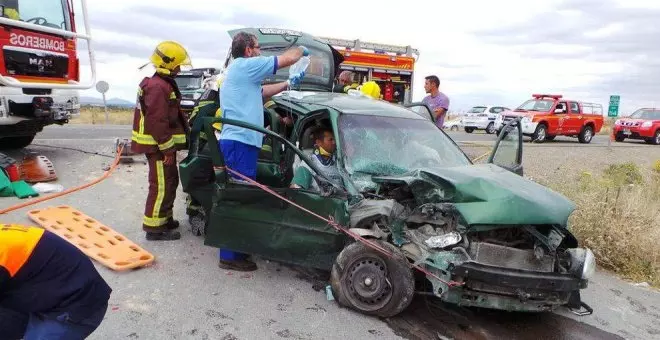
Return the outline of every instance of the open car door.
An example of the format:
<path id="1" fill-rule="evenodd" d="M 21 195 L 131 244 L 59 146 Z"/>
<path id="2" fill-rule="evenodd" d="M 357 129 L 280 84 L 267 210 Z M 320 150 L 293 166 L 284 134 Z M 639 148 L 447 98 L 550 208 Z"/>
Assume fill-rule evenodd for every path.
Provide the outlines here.
<path id="1" fill-rule="evenodd" d="M 209 139 L 209 147 L 214 169 L 214 178 L 211 208 L 205 233 L 205 245 L 256 255 L 277 261 L 321 269 L 330 270 L 335 258 L 342 249 L 348 236 L 332 227 L 326 222 L 301 210 L 297 207 L 274 195 L 269 190 L 323 217 L 331 217 L 341 225 L 349 225 L 347 198 L 345 190 L 325 177 L 313 163 L 309 162 L 303 152 L 290 142 L 272 131 L 243 122 L 222 118 L 204 118 L 203 126 Z M 263 187 L 244 181 L 233 179 L 229 170 L 225 167 L 224 158 L 214 135 L 211 131 L 211 123 L 220 122 L 224 125 L 235 125 L 256 131 L 292 150 L 318 174 L 315 179 L 323 189 L 319 192 L 290 188 L 286 181 L 271 180 L 271 184 L 264 184 L 261 172 L 257 172 L 257 180 Z"/>
<path id="2" fill-rule="evenodd" d="M 410 109 L 415 112 L 421 116 L 430 120 L 430 121 L 435 123 L 434 115 L 433 114 L 431 109 L 427 104 L 420 102 L 416 102 L 404 105 L 406 107 Z"/>
<path id="3" fill-rule="evenodd" d="M 518 118 L 511 120 L 503 127 L 492 152 L 487 162 L 494 164 L 522 176 L 523 175 L 522 154 L 523 142 L 521 126 L 520 122 L 521 118 L 519 116 Z"/>

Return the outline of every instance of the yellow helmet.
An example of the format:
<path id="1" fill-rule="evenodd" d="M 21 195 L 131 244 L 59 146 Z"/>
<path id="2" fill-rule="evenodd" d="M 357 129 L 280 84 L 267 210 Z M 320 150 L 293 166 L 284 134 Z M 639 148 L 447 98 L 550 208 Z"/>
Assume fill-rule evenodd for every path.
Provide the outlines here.
<path id="1" fill-rule="evenodd" d="M 188 53 L 184 47 L 178 43 L 173 41 L 165 41 L 158 44 L 150 58 L 151 63 L 156 67 L 156 71 L 163 74 L 169 74 L 178 67 L 184 65 L 191 65 L 191 62 Z"/>
<path id="2" fill-rule="evenodd" d="M 363 94 L 375 99 L 380 99 L 380 94 L 381 90 L 379 85 L 374 81 L 368 81 L 361 85 L 361 86 L 360 90 Z"/>

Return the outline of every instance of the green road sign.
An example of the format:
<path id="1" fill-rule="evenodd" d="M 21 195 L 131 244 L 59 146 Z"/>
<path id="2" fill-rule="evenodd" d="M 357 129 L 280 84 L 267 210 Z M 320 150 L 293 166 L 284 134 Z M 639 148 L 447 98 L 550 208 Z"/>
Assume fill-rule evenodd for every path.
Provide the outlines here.
<path id="1" fill-rule="evenodd" d="M 608 117 L 617 117 L 618 115 L 618 111 L 620 99 L 620 95 L 611 95 L 610 98 L 608 110 Z"/>

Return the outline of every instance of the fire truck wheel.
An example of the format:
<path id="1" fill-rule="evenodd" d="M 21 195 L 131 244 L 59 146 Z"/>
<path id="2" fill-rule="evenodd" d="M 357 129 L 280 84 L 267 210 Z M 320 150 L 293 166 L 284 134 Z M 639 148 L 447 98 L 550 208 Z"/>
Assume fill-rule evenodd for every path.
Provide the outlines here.
<path id="1" fill-rule="evenodd" d="M 30 136 L 10 137 L 0 138 L 0 149 L 5 149 L 9 150 L 14 149 L 20 149 L 30 145 L 35 137 L 34 135 Z"/>
<path id="2" fill-rule="evenodd" d="M 582 143 L 590 143 L 593 137 L 593 128 L 589 125 L 585 126 L 584 126 L 578 137 L 579 142 Z"/>
<path id="3" fill-rule="evenodd" d="M 538 143 L 542 143 L 546 141 L 547 139 L 547 126 L 544 124 L 539 124 L 536 129 L 533 135 L 532 136 L 532 141 Z"/>

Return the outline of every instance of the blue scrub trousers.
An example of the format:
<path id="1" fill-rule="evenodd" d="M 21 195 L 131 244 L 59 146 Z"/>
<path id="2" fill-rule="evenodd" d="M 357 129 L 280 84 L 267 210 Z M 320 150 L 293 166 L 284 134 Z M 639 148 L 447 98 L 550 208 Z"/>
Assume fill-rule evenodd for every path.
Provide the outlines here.
<path id="1" fill-rule="evenodd" d="M 230 168 L 256 181 L 257 163 L 260 150 L 258 147 L 233 140 L 219 140 L 218 144 L 224 158 L 225 165 Z M 225 249 L 219 249 L 219 259 L 229 261 L 236 260 L 245 260 L 249 255 Z M 230 174 L 231 177 L 238 180 L 244 180 L 239 177 L 231 173 Z"/>

